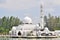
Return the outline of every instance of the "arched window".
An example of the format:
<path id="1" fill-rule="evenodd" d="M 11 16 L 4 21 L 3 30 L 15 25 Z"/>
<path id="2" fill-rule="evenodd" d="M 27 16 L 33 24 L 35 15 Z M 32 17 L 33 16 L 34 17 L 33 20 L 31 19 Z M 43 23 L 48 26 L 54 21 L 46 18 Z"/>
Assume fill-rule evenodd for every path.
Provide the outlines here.
<path id="1" fill-rule="evenodd" d="M 18 35 L 21 35 L 21 32 L 19 30 Z"/>

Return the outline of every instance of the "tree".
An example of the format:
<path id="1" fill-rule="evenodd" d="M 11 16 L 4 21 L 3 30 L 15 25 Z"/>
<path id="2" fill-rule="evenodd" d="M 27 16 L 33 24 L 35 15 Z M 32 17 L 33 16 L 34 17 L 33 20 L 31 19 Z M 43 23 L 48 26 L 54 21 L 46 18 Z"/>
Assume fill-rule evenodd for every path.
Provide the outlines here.
<path id="1" fill-rule="evenodd" d="M 17 16 L 15 19 L 15 23 L 14 26 L 18 26 L 20 24 L 20 20 Z"/>

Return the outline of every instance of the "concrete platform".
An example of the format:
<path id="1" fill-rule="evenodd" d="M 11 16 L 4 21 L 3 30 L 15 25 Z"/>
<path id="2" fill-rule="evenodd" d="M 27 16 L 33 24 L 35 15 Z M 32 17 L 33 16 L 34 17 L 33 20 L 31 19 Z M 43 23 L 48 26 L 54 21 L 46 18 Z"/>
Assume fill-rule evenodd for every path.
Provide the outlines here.
<path id="1" fill-rule="evenodd" d="M 57 38 L 59 36 L 21 36 L 9 35 L 0 35 L 0 37 L 5 37 L 16 38 Z"/>
<path id="2" fill-rule="evenodd" d="M 40 37 L 36 36 L 24 36 L 26 37 L 18 36 L 11 36 L 9 37 L 16 38 L 57 38 L 59 36 L 38 36 Z"/>

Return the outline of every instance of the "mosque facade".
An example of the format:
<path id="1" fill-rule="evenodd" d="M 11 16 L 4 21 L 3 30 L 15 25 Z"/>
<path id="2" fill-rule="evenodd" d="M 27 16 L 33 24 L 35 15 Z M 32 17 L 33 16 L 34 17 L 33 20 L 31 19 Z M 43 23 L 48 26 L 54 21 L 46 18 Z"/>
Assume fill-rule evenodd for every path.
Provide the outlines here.
<path id="1" fill-rule="evenodd" d="M 48 35 L 55 35 L 55 32 L 53 31 L 54 32 L 50 31 L 49 30 L 47 27 L 43 27 L 45 26 L 44 19 L 44 12 L 43 7 L 43 3 L 41 3 L 40 9 L 41 7 L 40 16 L 40 20 L 41 18 L 40 25 L 36 24 L 37 25 L 34 25 L 32 19 L 30 17 L 26 16 L 23 21 L 23 24 L 17 26 L 13 26 L 11 30 L 9 32 L 10 35 L 20 36 L 24 36 L 22 37 L 27 36 L 35 36 Z M 44 29 L 44 31 L 41 31 L 41 29 Z"/>
<path id="2" fill-rule="evenodd" d="M 23 37 L 26 36 L 24 37 L 29 36 L 39 36 L 52 35 L 56 35 L 55 32 L 56 31 L 49 31 L 49 30 L 46 26 L 42 32 L 41 29 L 42 29 L 41 26 L 37 25 L 39 24 L 34 25 L 32 19 L 28 17 L 25 17 L 23 21 L 23 24 L 22 25 L 14 26 L 12 28 L 9 32 L 10 35 L 21 36 Z"/>
<path id="3" fill-rule="evenodd" d="M 25 17 L 23 21 L 23 24 L 18 26 L 13 26 L 9 33 L 11 35 L 13 35 L 20 36 L 18 35 L 22 36 L 35 35 L 36 37 L 36 30 L 38 29 L 39 25 L 34 25 L 31 18 L 27 17 Z"/>

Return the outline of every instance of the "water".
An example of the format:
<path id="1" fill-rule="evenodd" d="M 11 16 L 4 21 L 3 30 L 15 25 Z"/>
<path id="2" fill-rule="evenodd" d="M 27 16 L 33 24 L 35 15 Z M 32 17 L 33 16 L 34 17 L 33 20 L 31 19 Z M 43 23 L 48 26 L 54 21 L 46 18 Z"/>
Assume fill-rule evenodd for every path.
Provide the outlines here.
<path id="1" fill-rule="evenodd" d="M 0 40 L 60 40 L 60 38 L 36 38 L 38 39 L 32 38 L 33 39 L 29 38 L 31 39 L 27 38 L 0 38 Z"/>

